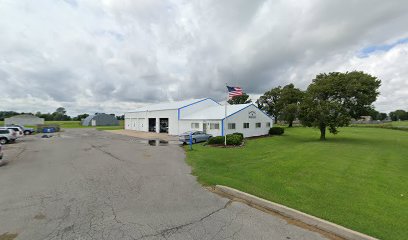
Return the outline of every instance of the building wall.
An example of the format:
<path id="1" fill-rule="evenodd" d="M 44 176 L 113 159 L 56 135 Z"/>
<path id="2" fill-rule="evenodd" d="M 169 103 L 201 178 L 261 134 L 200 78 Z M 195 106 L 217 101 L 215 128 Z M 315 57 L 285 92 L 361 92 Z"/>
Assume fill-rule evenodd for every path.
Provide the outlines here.
<path id="1" fill-rule="evenodd" d="M 212 106 L 217 103 L 209 99 L 178 110 L 165 110 L 148 112 L 148 111 L 143 112 L 127 113 L 125 115 L 125 129 L 141 131 L 148 131 L 148 118 L 156 118 L 156 132 L 160 131 L 158 125 L 159 118 L 169 118 L 169 135 L 177 135 L 189 131 L 204 131 L 204 124 L 206 127 L 206 132 L 215 136 L 219 136 L 223 135 L 223 124 L 225 124 L 225 132 L 229 134 L 237 132 L 243 133 L 245 137 L 259 136 L 268 134 L 268 132 L 273 123 L 273 120 L 260 110 L 256 106 L 252 105 L 232 115 L 225 120 L 204 120 L 206 119 L 198 120 L 179 120 L 179 115 L 186 114 L 200 110 L 206 107 Z M 228 129 L 228 123 L 235 123 L 236 127 L 235 129 Z M 211 129 L 211 124 L 215 124 L 219 123 L 219 129 Z M 199 124 L 198 128 L 192 128 L 192 123 L 197 123 Z M 243 123 L 249 123 L 249 128 L 243 128 Z M 261 127 L 256 129 L 256 123 L 261 123 Z M 268 122 L 271 126 L 266 126 Z"/>
<path id="2" fill-rule="evenodd" d="M 92 120 L 94 120 L 94 124 L 96 124 L 92 126 L 115 126 L 119 125 L 119 121 L 114 116 L 107 114 L 98 114 L 94 116 Z"/>
<path id="3" fill-rule="evenodd" d="M 44 124 L 44 118 L 40 118 L 34 117 L 33 118 L 27 117 L 12 117 L 10 118 L 5 118 L 4 120 L 4 124 L 7 125 L 11 125 L 13 124 L 18 125 L 29 126 L 33 126 L 39 124 Z"/>
<path id="4" fill-rule="evenodd" d="M 156 132 L 159 132 L 159 118 L 169 118 L 169 135 L 178 135 L 179 124 L 178 117 L 178 110 L 162 110 L 160 111 L 154 111 L 148 112 L 150 111 L 139 112 L 125 113 L 125 129 L 133 130 L 142 131 L 148 132 L 148 125 L 149 127 L 148 120 L 150 118 L 156 118 Z"/>
<path id="5" fill-rule="evenodd" d="M 245 138 L 246 137 L 259 136 L 268 134 L 269 129 L 273 126 L 273 120 L 260 110 L 256 107 L 254 105 L 250 105 L 250 106 L 232 115 L 223 121 L 225 128 L 226 133 L 229 134 L 237 132 L 243 133 Z M 235 129 L 228 129 L 228 123 L 235 123 L 236 127 Z M 249 128 L 244 128 L 243 125 L 245 123 L 249 123 Z M 256 123 L 261 123 L 261 127 L 256 129 Z M 267 122 L 271 123 L 269 127 L 267 127 Z M 250 112 L 254 112 L 255 114 L 250 115 Z"/>

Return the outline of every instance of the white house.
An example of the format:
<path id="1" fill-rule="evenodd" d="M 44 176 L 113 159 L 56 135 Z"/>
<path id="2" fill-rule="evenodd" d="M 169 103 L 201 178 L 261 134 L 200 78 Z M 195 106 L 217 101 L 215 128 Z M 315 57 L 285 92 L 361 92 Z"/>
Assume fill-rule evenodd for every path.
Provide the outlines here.
<path id="1" fill-rule="evenodd" d="M 272 127 L 273 119 L 259 109 L 253 103 L 247 104 L 227 105 L 227 117 L 225 117 L 225 106 L 209 98 L 197 99 L 183 101 L 155 104 L 146 107 L 140 108 L 133 112 L 125 113 L 125 129 L 141 131 L 162 132 L 166 132 L 172 135 L 177 135 L 184 132 L 191 131 L 203 131 L 214 136 L 222 136 L 226 133 L 227 134 L 238 132 L 243 133 L 245 137 L 258 136 L 268 134 L 269 129 Z"/>

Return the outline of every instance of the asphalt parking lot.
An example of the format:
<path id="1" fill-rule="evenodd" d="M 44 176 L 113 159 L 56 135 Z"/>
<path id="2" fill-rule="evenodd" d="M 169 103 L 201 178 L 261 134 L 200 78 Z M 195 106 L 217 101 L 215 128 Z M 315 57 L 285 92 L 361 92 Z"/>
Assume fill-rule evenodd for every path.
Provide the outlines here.
<path id="1" fill-rule="evenodd" d="M 141 139 L 90 129 L 72 129 L 57 134 L 50 138 L 41 138 L 41 135 L 29 136 L 5 147 L 5 157 L 10 161 L 7 165 L 0 167 L 0 240 L 5 236 L 34 240 L 39 239 L 82 239 L 262 239 L 326 239 L 320 234 L 294 225 L 284 219 L 219 196 L 203 188 L 190 173 L 192 169 L 185 163 L 183 149 L 176 144 L 157 143 L 153 144 Z"/>

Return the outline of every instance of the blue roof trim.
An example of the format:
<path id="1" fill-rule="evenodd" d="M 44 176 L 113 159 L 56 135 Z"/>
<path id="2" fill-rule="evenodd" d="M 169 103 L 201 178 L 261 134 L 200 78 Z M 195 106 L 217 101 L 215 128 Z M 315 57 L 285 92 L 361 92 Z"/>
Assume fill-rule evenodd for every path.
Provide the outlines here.
<path id="1" fill-rule="evenodd" d="M 177 109 L 179 110 L 187 107 L 201 102 L 206 100 L 209 98 L 205 98 L 205 99 L 200 100 L 189 104 L 179 108 Z"/>
<path id="2" fill-rule="evenodd" d="M 222 119 L 221 122 L 221 136 L 224 136 L 224 119 Z"/>
<path id="3" fill-rule="evenodd" d="M 201 100 L 200 100 L 196 102 L 194 102 L 185 106 L 178 108 L 178 120 L 180 120 L 180 110 L 184 108 L 188 107 L 192 105 L 194 105 L 201 102 L 208 100 L 211 100 L 216 103 L 220 105 L 221 105 L 221 104 L 210 98 L 206 98 Z"/>
<path id="4" fill-rule="evenodd" d="M 218 102 L 211 98 L 206 98 L 210 100 L 211 100 L 221 106 L 222 105 Z"/>
<path id="5" fill-rule="evenodd" d="M 251 106 L 253 106 L 259 110 L 261 112 L 267 116 L 267 117 L 272 119 L 273 121 L 273 118 L 268 115 L 260 109 L 254 104 L 252 104 L 254 103 L 250 104 L 244 108 L 241 109 L 233 113 L 222 119 L 223 120 L 232 116 L 233 115 L 234 115 L 241 111 L 246 109 L 247 108 Z"/>
<path id="6" fill-rule="evenodd" d="M 258 109 L 265 115 L 271 119 L 274 120 L 274 117 L 269 116 L 268 114 L 263 111 L 253 104 L 257 109 Z"/>

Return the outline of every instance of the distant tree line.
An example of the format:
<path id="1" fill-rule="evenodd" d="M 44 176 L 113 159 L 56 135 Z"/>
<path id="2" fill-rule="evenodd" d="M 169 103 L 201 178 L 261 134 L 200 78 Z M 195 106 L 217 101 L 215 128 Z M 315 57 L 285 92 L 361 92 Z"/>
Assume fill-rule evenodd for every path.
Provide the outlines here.
<path id="1" fill-rule="evenodd" d="M 397 110 L 389 113 L 389 117 L 390 117 L 392 121 L 399 121 L 408 120 L 408 111 L 401 110 Z"/>
<path id="2" fill-rule="evenodd" d="M 7 118 L 18 115 L 25 114 L 31 114 L 41 118 L 44 118 L 45 121 L 80 121 L 85 118 L 89 116 L 89 114 L 85 113 L 84 114 L 80 114 L 74 117 L 72 117 L 66 114 L 66 109 L 62 107 L 58 107 L 53 113 L 44 113 L 38 112 L 34 114 L 30 113 L 26 113 L 22 112 L 20 113 L 13 111 L 0 111 L 0 121 L 4 121 L 5 118 Z M 116 116 L 114 115 L 116 114 L 110 114 L 114 116 L 119 120 L 124 120 L 124 115 Z"/>

